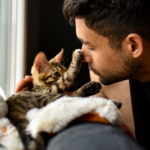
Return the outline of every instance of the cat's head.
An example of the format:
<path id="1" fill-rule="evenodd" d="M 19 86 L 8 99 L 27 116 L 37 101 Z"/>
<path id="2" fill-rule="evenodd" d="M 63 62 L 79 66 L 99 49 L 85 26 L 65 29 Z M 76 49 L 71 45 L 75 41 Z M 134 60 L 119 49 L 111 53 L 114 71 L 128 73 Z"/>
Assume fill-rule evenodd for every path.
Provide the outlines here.
<path id="1" fill-rule="evenodd" d="M 66 68 L 60 63 L 63 56 L 63 50 L 59 53 L 53 58 L 49 61 L 47 59 L 44 53 L 43 52 L 39 52 L 35 58 L 35 60 L 31 70 L 31 72 L 33 79 L 33 83 L 34 85 L 45 86 L 50 86 L 60 78 L 66 70 Z"/>

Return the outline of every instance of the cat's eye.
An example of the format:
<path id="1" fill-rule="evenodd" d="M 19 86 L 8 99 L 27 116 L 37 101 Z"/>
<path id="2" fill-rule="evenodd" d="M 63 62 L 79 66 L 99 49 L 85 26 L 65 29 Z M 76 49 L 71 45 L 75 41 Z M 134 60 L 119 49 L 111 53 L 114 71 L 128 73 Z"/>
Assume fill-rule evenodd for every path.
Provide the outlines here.
<path id="1" fill-rule="evenodd" d="M 61 76 L 59 72 L 55 72 L 54 74 L 56 77 L 60 77 Z"/>
<path id="2" fill-rule="evenodd" d="M 55 81 L 51 81 L 51 82 L 46 83 L 52 85 L 54 82 Z"/>

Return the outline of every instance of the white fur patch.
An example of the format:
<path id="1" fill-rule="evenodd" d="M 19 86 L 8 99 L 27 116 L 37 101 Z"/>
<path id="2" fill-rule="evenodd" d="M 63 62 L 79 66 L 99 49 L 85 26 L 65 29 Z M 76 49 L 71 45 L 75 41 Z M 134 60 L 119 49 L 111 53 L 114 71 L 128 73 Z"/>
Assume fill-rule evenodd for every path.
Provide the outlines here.
<path id="1" fill-rule="evenodd" d="M 23 145 L 20 138 L 17 130 L 10 122 L 7 118 L 1 118 L 0 121 L 0 145 L 4 145 L 2 146 L 6 147 L 7 150 L 24 150 Z M 7 129 L 7 131 L 5 132 L 3 132 L 3 128 L 6 127 Z"/>
<path id="2" fill-rule="evenodd" d="M 50 133 L 50 132 L 55 133 L 61 130 L 68 125 L 68 123 L 81 116 L 88 113 L 97 113 L 102 117 L 106 118 L 111 124 L 115 125 L 119 125 L 123 122 L 123 118 L 121 113 L 111 100 L 103 99 L 105 98 L 92 97 L 88 98 L 70 97 L 63 97 L 56 101 L 55 101 L 40 109 L 36 109 L 35 111 L 31 110 L 28 112 L 27 117 L 30 121 L 30 122 L 26 129 L 34 138 L 41 132 L 44 131 Z M 34 116 L 33 118 L 30 116 Z M 29 112 L 32 111 L 31 113 Z"/>
<path id="3" fill-rule="evenodd" d="M 42 109 L 34 108 L 32 109 L 31 110 L 27 112 L 26 116 L 29 122 L 30 121 L 34 119 L 32 118 L 34 118 L 39 115 L 39 114 L 41 110 Z"/>

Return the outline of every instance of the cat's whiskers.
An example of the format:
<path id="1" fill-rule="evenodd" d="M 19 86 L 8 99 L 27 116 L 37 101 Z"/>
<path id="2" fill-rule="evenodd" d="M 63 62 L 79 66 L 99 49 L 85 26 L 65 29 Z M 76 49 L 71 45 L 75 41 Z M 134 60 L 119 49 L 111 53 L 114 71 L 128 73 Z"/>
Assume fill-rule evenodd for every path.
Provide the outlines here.
<path id="1" fill-rule="evenodd" d="M 68 57 L 68 60 L 67 58 L 63 64 L 65 67 L 65 63 L 72 57 Z"/>
<path id="2" fill-rule="evenodd" d="M 74 81 L 73 84 L 78 85 L 76 86 L 80 87 L 83 85 L 81 83 Z"/>
<path id="3" fill-rule="evenodd" d="M 72 86 L 76 89 L 77 89 L 77 85 L 76 87 L 73 83 L 73 81 L 69 88 L 73 87 Z"/>
<path id="4" fill-rule="evenodd" d="M 72 86 L 76 89 L 78 89 L 79 86 L 80 88 L 81 84 L 74 81 L 72 81 L 72 83 L 70 87 Z"/>
<path id="5" fill-rule="evenodd" d="M 62 58 L 61 62 L 63 66 L 64 65 L 64 61 L 66 56 L 67 56 L 67 54 Z"/>

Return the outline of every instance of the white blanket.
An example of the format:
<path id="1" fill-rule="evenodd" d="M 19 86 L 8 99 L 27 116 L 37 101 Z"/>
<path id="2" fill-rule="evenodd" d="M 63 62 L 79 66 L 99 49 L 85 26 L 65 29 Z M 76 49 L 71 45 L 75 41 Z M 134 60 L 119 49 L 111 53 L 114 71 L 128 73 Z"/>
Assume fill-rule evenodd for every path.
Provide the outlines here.
<path id="1" fill-rule="evenodd" d="M 39 133 L 44 131 L 48 133 L 56 133 L 63 129 L 71 122 L 77 118 L 82 116 L 86 114 L 98 114 L 99 116 L 104 118 L 108 120 L 108 122 L 114 125 L 118 125 L 122 124 L 123 120 L 122 115 L 120 111 L 111 100 L 108 100 L 103 98 L 93 97 L 88 98 L 70 97 L 63 97 L 55 101 L 40 109 L 35 108 L 29 111 L 26 116 L 30 123 L 29 124 L 26 129 L 27 133 L 31 134 L 33 138 L 37 137 Z M 1 96 L 0 99 L 0 112 L 2 118 L 0 120 L 0 144 L 4 146 L 9 150 L 24 150 L 23 145 L 20 139 L 18 132 L 14 126 L 10 123 L 8 119 L 3 117 L 4 116 L 6 115 L 7 111 L 7 106 L 3 98 Z"/>
<path id="2" fill-rule="evenodd" d="M 63 97 L 55 101 L 40 109 L 35 108 L 29 111 L 26 116 L 30 122 L 26 130 L 35 138 L 37 137 L 38 133 L 44 131 L 48 133 L 56 133 L 64 128 L 72 121 L 77 118 L 90 113 L 95 114 L 99 114 L 100 117 L 106 118 L 109 122 L 110 123 L 114 125 L 121 125 L 123 121 L 123 118 L 121 113 L 112 101 L 103 98 L 93 97 L 88 98 L 70 97 Z"/>

